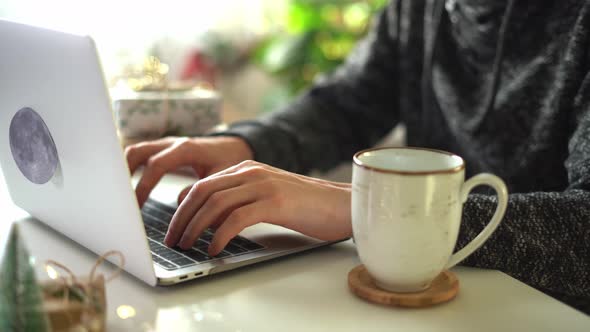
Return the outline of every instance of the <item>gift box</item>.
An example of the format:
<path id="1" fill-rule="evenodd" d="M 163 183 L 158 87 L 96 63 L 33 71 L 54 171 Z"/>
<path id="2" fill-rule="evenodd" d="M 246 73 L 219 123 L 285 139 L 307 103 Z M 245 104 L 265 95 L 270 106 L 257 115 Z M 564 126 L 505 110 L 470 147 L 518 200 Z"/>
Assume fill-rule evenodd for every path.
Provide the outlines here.
<path id="1" fill-rule="evenodd" d="M 200 88 L 194 88 L 184 91 L 151 91 L 139 92 L 129 91 L 125 94 L 121 93 L 113 93 L 113 103 L 116 121 L 120 135 L 125 138 L 156 138 L 170 135 L 181 136 L 194 136 L 201 135 L 206 133 L 221 122 L 221 99 L 219 93 L 212 90 Z"/>
<path id="2" fill-rule="evenodd" d="M 43 294 L 43 310 L 47 314 L 51 327 L 53 331 L 66 331 L 76 327 L 84 327 L 84 330 L 94 332 L 104 331 L 106 324 L 106 310 L 105 281 L 103 275 L 99 275 L 91 280 L 88 278 L 79 279 L 77 284 L 67 284 L 65 279 L 48 280 L 41 283 L 41 287 Z"/>
<path id="3" fill-rule="evenodd" d="M 53 260 L 48 260 L 44 265 L 50 278 L 40 283 L 42 294 L 43 312 L 47 315 L 52 331 L 63 331 L 80 330 L 92 332 L 104 332 L 106 327 L 106 306 L 105 283 L 115 278 L 121 273 L 125 259 L 121 252 L 115 250 L 107 252 L 99 257 L 91 269 L 88 277 L 78 277 L 66 266 Z M 109 256 L 119 256 L 118 268 L 107 278 L 96 270 Z M 57 269 L 62 270 L 62 274 L 58 273 Z"/>
<path id="4" fill-rule="evenodd" d="M 130 69 L 117 79 L 111 90 L 116 121 L 119 133 L 123 140 L 137 140 L 157 138 L 170 135 L 177 136 L 194 136 L 201 135 L 206 133 L 221 122 L 221 99 L 220 94 L 208 86 L 189 81 L 170 81 L 167 76 L 169 69 L 168 65 L 161 62 L 157 57 L 151 56 L 144 60 L 142 66 Z"/>

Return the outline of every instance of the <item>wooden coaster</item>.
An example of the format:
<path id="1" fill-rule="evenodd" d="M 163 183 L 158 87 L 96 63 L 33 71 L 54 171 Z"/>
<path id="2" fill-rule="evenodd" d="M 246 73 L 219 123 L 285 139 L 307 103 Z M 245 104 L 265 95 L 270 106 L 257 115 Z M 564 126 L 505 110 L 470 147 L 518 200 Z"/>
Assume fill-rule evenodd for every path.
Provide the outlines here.
<path id="1" fill-rule="evenodd" d="M 395 293 L 378 288 L 370 275 L 364 265 L 359 265 L 350 271 L 348 275 L 348 282 L 350 290 L 358 296 L 370 302 L 393 306 L 410 307 L 414 308 L 431 306 L 435 304 L 446 302 L 454 298 L 458 292 L 459 288 L 459 282 L 455 274 L 447 270 L 440 273 L 433 281 L 430 287 L 424 291 L 413 293 Z"/>

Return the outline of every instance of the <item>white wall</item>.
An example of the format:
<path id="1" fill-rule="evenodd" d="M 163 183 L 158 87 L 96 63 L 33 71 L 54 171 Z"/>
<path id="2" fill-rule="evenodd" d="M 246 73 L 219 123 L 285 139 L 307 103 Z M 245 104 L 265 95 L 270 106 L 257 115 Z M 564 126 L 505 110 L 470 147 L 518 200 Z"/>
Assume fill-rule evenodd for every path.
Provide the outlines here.
<path id="1" fill-rule="evenodd" d="M 280 12 L 285 4 L 285 0 L 172 0 L 151 1 L 131 0 L 100 0 L 96 1 L 74 0 L 1 0 L 0 5 L 0 16 L 5 19 L 72 32 L 92 35 L 96 41 L 108 77 L 119 73 L 122 66 L 128 63 L 141 61 L 150 47 L 158 40 L 172 41 L 182 51 L 184 47 L 197 44 L 200 36 L 211 30 L 229 34 L 238 39 L 251 38 L 264 33 L 278 23 L 275 13 Z"/>

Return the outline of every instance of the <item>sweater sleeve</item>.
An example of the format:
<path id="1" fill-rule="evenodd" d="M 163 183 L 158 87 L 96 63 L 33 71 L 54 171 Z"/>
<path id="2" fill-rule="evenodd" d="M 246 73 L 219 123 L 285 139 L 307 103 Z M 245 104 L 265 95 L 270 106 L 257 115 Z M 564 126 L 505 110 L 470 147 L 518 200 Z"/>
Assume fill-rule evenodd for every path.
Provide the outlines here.
<path id="1" fill-rule="evenodd" d="M 348 57 L 346 62 L 331 74 L 316 81 L 313 87 L 285 108 L 254 121 L 239 122 L 231 125 L 229 129 L 215 135 L 228 135 L 241 137 L 247 141 L 252 148 L 256 160 L 298 173 L 307 173 L 313 169 L 326 170 L 345 160 L 349 160 L 356 151 L 374 144 L 397 124 L 398 120 L 396 105 L 397 100 L 395 83 L 398 71 L 396 46 L 398 32 L 396 26 L 398 11 L 394 8 L 397 1 L 393 1 L 389 6 L 381 12 L 371 30 Z"/>
<path id="2" fill-rule="evenodd" d="M 569 186 L 562 192 L 535 192 L 509 195 L 509 202 L 505 217 L 497 230 L 484 245 L 466 260 L 464 264 L 478 267 L 498 269 L 589 314 L 590 308 L 590 102 L 579 103 L 584 98 L 590 99 L 590 94 L 584 93 L 582 97 L 577 98 L 574 107 L 584 109 L 573 125 L 575 129 L 569 141 L 569 155 L 564 165 L 568 173 Z M 496 206 L 496 196 L 474 195 L 469 197 L 464 207 L 463 221 L 457 246 L 461 247 L 474 238 L 490 219 Z M 586 84 L 590 81 L 587 76 Z"/>

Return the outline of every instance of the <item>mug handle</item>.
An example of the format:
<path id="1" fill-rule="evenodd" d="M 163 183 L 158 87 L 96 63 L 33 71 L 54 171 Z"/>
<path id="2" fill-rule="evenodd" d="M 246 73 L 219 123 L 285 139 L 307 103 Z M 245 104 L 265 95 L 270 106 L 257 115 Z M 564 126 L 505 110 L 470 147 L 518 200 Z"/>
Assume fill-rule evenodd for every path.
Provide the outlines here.
<path id="1" fill-rule="evenodd" d="M 464 183 L 461 189 L 460 196 L 463 204 L 467 200 L 469 192 L 475 187 L 481 185 L 487 185 L 491 187 L 496 191 L 498 198 L 498 203 L 495 211 L 488 225 L 469 243 L 460 250 L 452 255 L 444 269 L 450 269 L 470 255 L 484 243 L 499 225 L 506 211 L 508 200 L 508 193 L 505 183 L 498 177 L 492 174 L 486 173 L 481 173 L 474 176 Z"/>

